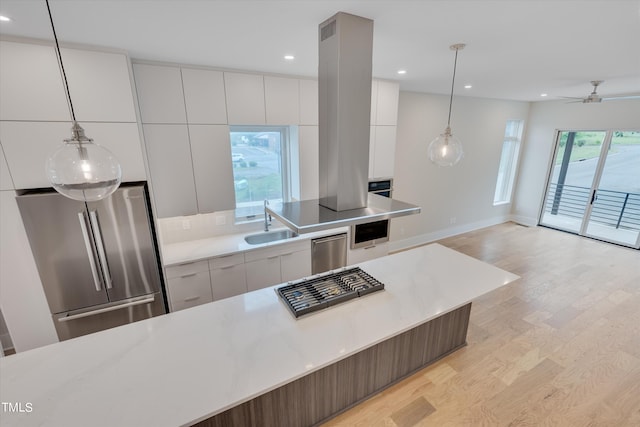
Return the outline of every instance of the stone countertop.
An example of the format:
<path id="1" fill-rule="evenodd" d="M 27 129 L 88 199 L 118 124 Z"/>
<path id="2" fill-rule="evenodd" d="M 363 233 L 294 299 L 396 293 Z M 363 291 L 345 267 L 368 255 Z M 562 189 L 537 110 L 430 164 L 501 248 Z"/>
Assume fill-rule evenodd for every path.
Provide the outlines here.
<path id="1" fill-rule="evenodd" d="M 28 351 L 0 359 L 0 394 L 3 402 L 31 404 L 32 412 L 2 412 L 2 426 L 183 426 L 202 420 L 338 361 L 459 307 L 486 293 L 516 280 L 517 276 L 437 244 L 432 244 L 359 264 L 362 269 L 385 284 L 385 290 L 354 299 L 296 320 L 271 287 Z"/>
<path id="2" fill-rule="evenodd" d="M 298 237 L 286 239 L 260 244 L 250 245 L 243 239 L 249 235 L 264 233 L 261 231 L 255 231 L 238 234 L 231 234 L 177 243 L 165 244 L 162 245 L 162 260 L 165 267 L 186 263 L 258 249 L 269 247 L 337 234 L 347 233 L 349 227 L 343 227 L 334 229 L 311 233 L 300 234 Z M 288 230 L 285 228 L 274 228 L 269 231 Z"/>

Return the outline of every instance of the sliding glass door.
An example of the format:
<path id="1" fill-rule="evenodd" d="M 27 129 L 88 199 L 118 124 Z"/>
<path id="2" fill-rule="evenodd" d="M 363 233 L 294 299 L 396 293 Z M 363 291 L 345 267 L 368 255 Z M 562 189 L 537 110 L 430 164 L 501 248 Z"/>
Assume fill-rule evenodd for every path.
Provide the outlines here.
<path id="1" fill-rule="evenodd" d="M 547 226 L 603 240 L 636 248 L 640 247 L 640 131 L 560 131 L 556 143 L 556 154 L 552 167 L 543 210 L 540 220 L 541 225 Z"/>

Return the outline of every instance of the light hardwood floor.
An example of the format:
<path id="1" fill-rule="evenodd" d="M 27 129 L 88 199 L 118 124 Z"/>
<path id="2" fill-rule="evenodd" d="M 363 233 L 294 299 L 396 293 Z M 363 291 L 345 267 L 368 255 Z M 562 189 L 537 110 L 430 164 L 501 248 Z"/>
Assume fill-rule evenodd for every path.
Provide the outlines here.
<path id="1" fill-rule="evenodd" d="M 417 373 L 326 423 L 324 427 L 342 426 L 391 427 L 428 426 L 640 426 L 640 252 L 540 227 L 526 228 L 510 222 L 442 240 L 441 244 L 519 275 L 521 279 L 488 294 L 473 302 L 467 346 Z"/>

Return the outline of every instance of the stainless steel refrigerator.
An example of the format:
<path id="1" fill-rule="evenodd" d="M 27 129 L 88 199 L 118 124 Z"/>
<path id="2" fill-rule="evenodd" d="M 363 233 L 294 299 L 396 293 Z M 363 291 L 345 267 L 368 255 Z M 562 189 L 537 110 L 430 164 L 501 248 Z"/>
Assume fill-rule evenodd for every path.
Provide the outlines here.
<path id="1" fill-rule="evenodd" d="M 87 203 L 71 200 L 52 191 L 29 193 L 18 196 L 17 200 L 59 339 L 64 340 L 166 313 L 162 289 L 158 254 L 154 236 L 146 187 L 139 184 L 121 187 L 105 200 Z"/>

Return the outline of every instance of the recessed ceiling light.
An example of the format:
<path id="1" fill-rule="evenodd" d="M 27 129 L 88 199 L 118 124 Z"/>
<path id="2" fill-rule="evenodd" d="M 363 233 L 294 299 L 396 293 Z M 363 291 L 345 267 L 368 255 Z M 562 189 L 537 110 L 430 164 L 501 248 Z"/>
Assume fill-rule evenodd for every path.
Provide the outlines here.
<path id="1" fill-rule="evenodd" d="M 397 74 L 403 75 L 407 73 L 407 71 L 405 70 L 399 70 L 398 69 Z"/>
<path id="2" fill-rule="evenodd" d="M 6 16 L 2 15 L 0 15 L 0 21 L 4 22 L 8 22 L 13 20 L 12 19 Z"/>
<path id="3" fill-rule="evenodd" d="M 290 61 L 295 59 L 296 58 L 292 55 L 285 55 L 284 58 L 285 60 L 289 60 Z"/>
<path id="4" fill-rule="evenodd" d="M 540 96 L 542 97 L 546 97 L 549 95 L 546 93 L 541 93 Z"/>
<path id="5" fill-rule="evenodd" d="M 472 85 L 468 84 L 463 87 L 466 89 L 471 89 L 472 87 Z"/>

